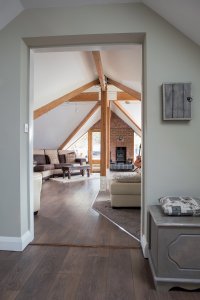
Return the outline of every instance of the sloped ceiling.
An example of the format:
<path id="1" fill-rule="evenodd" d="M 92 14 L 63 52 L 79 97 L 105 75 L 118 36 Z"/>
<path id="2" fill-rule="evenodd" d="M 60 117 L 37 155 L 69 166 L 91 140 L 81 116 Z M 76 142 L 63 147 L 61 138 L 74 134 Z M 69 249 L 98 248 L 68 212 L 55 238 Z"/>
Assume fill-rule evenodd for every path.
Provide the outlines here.
<path id="1" fill-rule="evenodd" d="M 52 1 L 46 0 L 0 0 L 0 30 L 5 26 L 21 12 L 25 9 L 35 8 L 56 7 L 62 7 L 82 5 L 95 4 L 104 4 L 127 3 L 142 3 L 144 4 L 156 12 L 170 23 L 196 43 L 200 46 L 200 17 L 199 19 L 200 11 L 200 0 L 134 0 L 50 0 Z"/>
<path id="2" fill-rule="evenodd" d="M 0 0 L 0 30 L 4 27 L 11 21 L 19 14 L 24 10 L 24 7 L 20 1 L 21 0 Z"/>
<path id="3" fill-rule="evenodd" d="M 34 110 L 93 80 L 98 77 L 91 51 L 94 48 L 81 51 L 79 48 L 73 49 L 64 49 L 57 51 L 55 48 L 54 51 L 44 50 L 41 52 L 37 50 L 32 52 L 33 68 L 33 94 Z M 34 121 L 34 148 L 58 148 L 81 122 L 84 118 L 94 106 L 97 102 L 68 102 L 63 104 L 43 115 Z M 123 83 L 141 92 L 142 68 L 142 45 L 130 45 L 128 46 L 101 46 L 100 50 L 104 74 L 119 82 Z M 69 142 L 65 147 L 67 148 L 85 133 L 86 133 L 91 126 L 100 119 L 100 108 L 84 125 Z M 135 101 L 132 103 L 122 105 L 135 117 L 137 125 L 141 125 L 141 101 Z M 137 132 L 137 128 L 135 128 L 128 118 L 118 111 L 118 109 L 112 104 L 111 109 L 115 111 L 123 120 Z M 108 96 L 109 100 L 116 100 L 116 93 L 119 89 L 109 84 L 108 89 Z M 96 85 L 84 92 L 100 92 L 100 87 Z"/>
<path id="4" fill-rule="evenodd" d="M 34 121 L 34 149 L 44 149 L 42 148 L 50 149 L 57 149 L 65 140 L 70 134 L 79 124 L 82 120 L 88 113 L 88 111 L 96 104 L 92 103 L 83 104 L 85 103 L 77 105 L 73 103 L 65 103 L 50 111 L 46 114 L 39 118 Z M 90 127 L 84 132 L 80 132 L 77 138 L 83 135 Z"/>
<path id="5" fill-rule="evenodd" d="M 200 1 L 198 0 L 145 0 L 141 2 L 143 2 L 149 7 L 156 12 L 170 23 L 180 31 L 200 46 Z"/>
<path id="6" fill-rule="evenodd" d="M 60 52 L 56 49 L 51 53 L 47 48 L 46 52 L 32 52 L 34 71 L 33 69 L 34 87 L 33 99 L 34 101 L 34 110 L 50 102 L 55 99 L 64 95 L 85 84 L 98 78 L 97 73 L 93 59 L 91 49 L 79 51 L 79 48 L 74 48 L 74 51 L 63 48 Z M 141 45 L 132 45 L 134 46 L 108 47 L 103 47 L 95 48 L 96 50 L 100 50 L 103 68 L 106 76 L 122 83 L 129 87 L 141 92 L 142 68 L 142 49 Z M 117 89 L 113 88 L 108 91 L 116 90 Z M 100 91 L 98 86 L 96 91 Z"/>
<path id="7" fill-rule="evenodd" d="M 57 98 L 78 88 L 91 81 L 99 77 L 98 76 L 92 58 L 91 52 L 87 51 L 81 51 L 83 52 L 75 51 L 68 51 L 66 52 L 52 52 L 36 53 L 33 55 L 34 71 L 34 93 L 33 97 L 34 101 L 34 109 L 40 107 Z"/>

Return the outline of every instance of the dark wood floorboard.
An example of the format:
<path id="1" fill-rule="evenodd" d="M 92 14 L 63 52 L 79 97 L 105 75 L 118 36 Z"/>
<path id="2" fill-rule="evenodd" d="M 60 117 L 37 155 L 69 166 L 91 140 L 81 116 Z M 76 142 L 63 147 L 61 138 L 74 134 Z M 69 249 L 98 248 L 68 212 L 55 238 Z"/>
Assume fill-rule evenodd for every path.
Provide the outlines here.
<path id="1" fill-rule="evenodd" d="M 41 208 L 38 215 L 35 218 L 35 236 L 34 243 L 40 243 L 44 244 L 48 243 L 52 244 L 83 245 L 93 245 L 133 247 L 140 247 L 140 243 L 128 235 L 97 212 L 92 209 L 91 207 L 99 191 L 99 179 L 97 178 L 92 180 L 66 184 L 53 181 L 47 181 L 43 183 L 42 191 Z"/>
<path id="2" fill-rule="evenodd" d="M 200 299 L 200 292 L 177 291 L 163 292 L 157 292 L 154 287 L 149 268 L 148 261 L 144 259 L 140 248 L 132 249 L 121 249 L 77 248 L 64 247 L 34 246 L 29 245 L 23 253 L 9 252 L 0 252 L 0 261 L 5 260 L 9 265 L 11 262 L 6 256 L 12 254 L 12 266 L 1 280 L 0 291 L 0 300 L 7 300 L 97 300 L 172 300 L 195 300 Z"/>
<path id="3" fill-rule="evenodd" d="M 55 182 L 45 182 L 43 186 L 41 210 L 35 220 L 35 242 L 41 242 L 41 246 L 30 245 L 22 252 L 0 251 L 0 300 L 116 300 L 195 300 L 200 299 L 200 292 L 191 292 L 178 290 L 162 293 L 155 290 L 148 262 L 143 256 L 138 242 L 129 236 L 90 208 L 98 191 L 98 181 L 92 180 L 92 184 L 83 184 L 66 186 Z M 47 243 L 57 243 L 63 246 L 51 246 Z M 82 244 L 94 245 L 92 247 L 81 247 Z M 74 244 L 73 248 L 65 245 L 65 243 Z"/>

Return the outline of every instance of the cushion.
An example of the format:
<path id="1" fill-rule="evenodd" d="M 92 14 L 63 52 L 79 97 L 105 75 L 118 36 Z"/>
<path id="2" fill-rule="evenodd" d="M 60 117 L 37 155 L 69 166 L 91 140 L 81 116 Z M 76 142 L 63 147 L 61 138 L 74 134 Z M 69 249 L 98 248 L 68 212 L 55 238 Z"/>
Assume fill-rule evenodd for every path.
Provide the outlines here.
<path id="1" fill-rule="evenodd" d="M 117 182 L 128 183 L 140 183 L 141 181 L 141 175 L 136 173 L 132 173 L 134 174 L 120 175 L 114 177 L 114 178 Z"/>
<path id="2" fill-rule="evenodd" d="M 85 165 L 86 163 L 86 158 L 76 158 L 75 161 L 76 162 L 82 165 Z"/>
<path id="3" fill-rule="evenodd" d="M 75 152 L 70 152 L 66 154 L 65 155 L 66 159 L 66 163 L 71 163 L 75 162 L 76 156 Z"/>
<path id="4" fill-rule="evenodd" d="M 69 152 L 73 152 L 70 150 L 71 151 L 67 150 L 58 150 L 58 154 L 60 155 L 64 155 Z"/>
<path id="5" fill-rule="evenodd" d="M 59 162 L 62 163 L 66 163 L 66 158 L 64 154 L 59 155 L 61 154 L 58 155 L 59 158 Z"/>
<path id="6" fill-rule="evenodd" d="M 111 195 L 140 195 L 141 193 L 141 183 L 129 184 L 131 183 L 122 183 L 114 181 L 112 181 L 110 187 Z"/>
<path id="7" fill-rule="evenodd" d="M 34 155 L 44 155 L 45 153 L 44 154 L 44 149 L 34 149 L 33 152 Z"/>
<path id="8" fill-rule="evenodd" d="M 57 150 L 51 150 L 45 149 L 45 154 L 48 155 L 50 162 L 50 164 L 59 164 L 58 154 Z"/>
<path id="9" fill-rule="evenodd" d="M 183 215 L 192 215 L 197 216 L 195 215 L 200 215 L 200 198 L 192 197 L 170 197 L 166 196 L 168 197 L 163 197 L 159 199 L 159 201 L 163 210 L 164 213 L 168 215 L 180 216 Z"/>
<path id="10" fill-rule="evenodd" d="M 33 157 L 33 161 L 37 163 L 39 165 L 45 165 L 46 163 L 46 159 L 44 153 L 43 155 L 39 154 L 34 154 Z"/>

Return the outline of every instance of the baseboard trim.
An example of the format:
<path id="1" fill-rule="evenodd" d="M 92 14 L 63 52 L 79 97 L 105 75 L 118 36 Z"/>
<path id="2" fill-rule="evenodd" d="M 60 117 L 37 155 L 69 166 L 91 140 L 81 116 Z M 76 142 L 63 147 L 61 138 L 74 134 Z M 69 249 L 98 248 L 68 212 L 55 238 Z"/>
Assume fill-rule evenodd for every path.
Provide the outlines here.
<path id="1" fill-rule="evenodd" d="M 0 236 L 0 250 L 9 251 L 23 251 L 28 244 L 33 240 L 33 234 L 29 231 L 28 231 L 20 237 L 12 237 Z"/>
<path id="2" fill-rule="evenodd" d="M 149 256 L 148 245 L 147 240 L 145 235 L 142 235 L 141 238 L 141 245 L 144 258 L 148 258 Z"/>

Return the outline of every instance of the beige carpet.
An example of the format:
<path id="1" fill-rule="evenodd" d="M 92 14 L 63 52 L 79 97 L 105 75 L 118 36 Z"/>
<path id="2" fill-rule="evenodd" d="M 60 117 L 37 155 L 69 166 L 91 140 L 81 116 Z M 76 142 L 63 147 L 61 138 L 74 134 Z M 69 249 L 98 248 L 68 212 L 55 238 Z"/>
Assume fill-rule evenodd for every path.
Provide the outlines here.
<path id="1" fill-rule="evenodd" d="M 107 192 L 99 192 L 96 199 L 93 204 L 92 208 L 94 209 L 114 223 L 126 231 L 134 237 L 139 240 L 140 240 L 140 215 L 141 211 L 140 208 L 112 208 L 111 205 L 110 199 L 110 195 L 109 191 L 105 191 Z"/>

